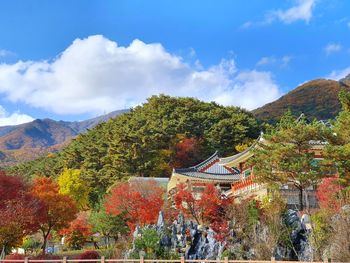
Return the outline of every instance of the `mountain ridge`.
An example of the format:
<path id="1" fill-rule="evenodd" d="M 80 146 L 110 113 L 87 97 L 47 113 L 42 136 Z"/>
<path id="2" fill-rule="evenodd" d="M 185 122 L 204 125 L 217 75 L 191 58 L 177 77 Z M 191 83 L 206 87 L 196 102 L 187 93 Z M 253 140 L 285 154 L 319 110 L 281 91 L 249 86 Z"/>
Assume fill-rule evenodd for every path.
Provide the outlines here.
<path id="1" fill-rule="evenodd" d="M 118 110 L 110 113 L 83 121 L 76 121 L 72 122 L 66 121 L 58 121 L 47 118 L 43 119 L 37 119 L 31 122 L 18 125 L 0 127 L 0 165 L 4 166 L 19 162 L 31 160 L 35 158 L 49 153 L 50 152 L 55 152 L 61 149 L 71 141 L 76 136 L 94 127 L 100 123 L 124 113 L 129 110 Z"/>
<path id="2" fill-rule="evenodd" d="M 350 92 L 350 76 L 348 76 L 338 81 L 327 79 L 317 79 L 306 82 L 300 85 L 278 99 L 252 111 L 256 118 L 266 122 L 275 123 L 282 116 L 284 112 L 290 109 L 295 116 L 299 116 L 302 112 L 311 119 L 326 120 L 335 118 L 341 109 L 341 105 L 338 98 L 338 94 L 341 89 L 344 89 Z"/>

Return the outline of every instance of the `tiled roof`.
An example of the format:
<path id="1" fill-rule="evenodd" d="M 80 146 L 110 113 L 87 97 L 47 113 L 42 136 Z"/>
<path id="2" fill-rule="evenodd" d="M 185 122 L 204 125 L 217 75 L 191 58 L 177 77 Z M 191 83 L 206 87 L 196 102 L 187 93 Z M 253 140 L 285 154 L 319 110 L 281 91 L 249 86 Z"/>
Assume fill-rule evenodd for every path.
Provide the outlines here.
<path id="1" fill-rule="evenodd" d="M 221 181 L 228 181 L 239 180 L 240 171 L 236 169 L 227 167 L 219 164 L 220 160 L 216 151 L 214 154 L 204 161 L 197 165 L 187 168 L 175 169 L 174 172 L 180 174 L 196 178 Z"/>

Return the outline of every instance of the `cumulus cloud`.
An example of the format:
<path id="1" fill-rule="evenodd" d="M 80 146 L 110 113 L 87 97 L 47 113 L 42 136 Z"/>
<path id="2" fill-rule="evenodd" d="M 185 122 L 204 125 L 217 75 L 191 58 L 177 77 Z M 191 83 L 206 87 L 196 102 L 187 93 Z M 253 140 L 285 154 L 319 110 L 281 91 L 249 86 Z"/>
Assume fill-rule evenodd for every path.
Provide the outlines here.
<path id="1" fill-rule="evenodd" d="M 342 50 L 342 45 L 335 43 L 329 43 L 329 44 L 325 46 L 324 51 L 325 51 L 327 55 L 329 55 L 333 53 L 336 53 Z"/>
<path id="2" fill-rule="evenodd" d="M 328 79 L 339 80 L 349 75 L 350 73 L 350 67 L 345 68 L 340 70 L 334 70 L 327 76 L 325 77 Z"/>
<path id="3" fill-rule="evenodd" d="M 77 39 L 53 61 L 19 61 L 13 64 L 0 64 L 0 92 L 13 102 L 23 102 L 34 107 L 42 108 L 60 114 L 101 113 L 112 110 L 126 108 L 140 104 L 149 96 L 162 93 L 179 96 L 191 96 L 207 101 L 215 100 L 226 105 L 236 105 L 251 109 L 256 108 L 281 96 L 278 88 L 269 72 L 248 71 L 242 72 L 237 69 L 233 60 L 223 60 L 218 64 L 205 69 L 189 66 L 181 57 L 168 53 L 162 45 L 157 43 L 147 44 L 139 40 L 135 40 L 128 46 L 124 47 L 100 35 L 96 35 L 83 39 Z"/>
<path id="4" fill-rule="evenodd" d="M 19 113 L 21 112 L 15 112 L 11 114 L 9 114 L 0 104 L 0 126 L 16 125 L 33 121 L 34 120 L 31 116 L 24 114 Z"/>

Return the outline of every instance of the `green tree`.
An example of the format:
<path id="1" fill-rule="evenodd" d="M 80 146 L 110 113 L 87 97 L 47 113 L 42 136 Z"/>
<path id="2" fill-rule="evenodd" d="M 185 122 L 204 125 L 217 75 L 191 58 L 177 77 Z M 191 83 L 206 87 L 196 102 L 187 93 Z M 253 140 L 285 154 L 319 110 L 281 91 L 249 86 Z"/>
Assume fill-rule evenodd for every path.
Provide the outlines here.
<path id="1" fill-rule="evenodd" d="M 65 169 L 62 174 L 58 177 L 58 184 L 60 189 L 60 193 L 68 195 L 75 201 L 78 208 L 81 209 L 87 209 L 89 205 L 89 195 L 90 189 L 87 184 L 87 183 L 82 180 L 81 177 L 81 171 L 78 169 Z"/>
<path id="2" fill-rule="evenodd" d="M 129 228 L 123 215 L 116 216 L 106 213 L 105 209 L 103 205 L 101 205 L 99 211 L 92 211 L 89 218 L 89 221 L 92 226 L 92 231 L 95 233 L 100 233 L 105 240 L 105 244 L 109 247 L 112 239 L 116 242 L 120 236 L 126 236 L 129 232 Z"/>
<path id="3" fill-rule="evenodd" d="M 339 98 L 341 102 L 342 106 L 342 110 L 337 117 L 333 127 L 333 132 L 329 138 L 329 145 L 326 146 L 325 151 L 325 156 L 328 162 L 327 164 L 331 167 L 335 165 L 336 168 L 339 175 L 339 180 L 345 187 L 349 187 L 350 183 L 350 123 L 350 93 L 343 90 L 339 94 Z"/>
<path id="4" fill-rule="evenodd" d="M 278 125 L 268 133 L 263 136 L 263 141 L 258 144 L 254 151 L 254 155 L 250 162 L 255 167 L 253 172 L 256 180 L 262 183 L 283 185 L 284 184 L 291 184 L 299 190 L 299 209 L 304 210 L 303 193 L 307 187 L 317 185 L 322 177 L 326 175 L 321 171 L 321 167 L 314 159 L 313 142 L 321 141 L 325 141 L 327 132 L 325 126 L 317 122 L 308 123 L 306 119 L 302 117 L 296 120 L 289 110 L 281 119 Z"/>

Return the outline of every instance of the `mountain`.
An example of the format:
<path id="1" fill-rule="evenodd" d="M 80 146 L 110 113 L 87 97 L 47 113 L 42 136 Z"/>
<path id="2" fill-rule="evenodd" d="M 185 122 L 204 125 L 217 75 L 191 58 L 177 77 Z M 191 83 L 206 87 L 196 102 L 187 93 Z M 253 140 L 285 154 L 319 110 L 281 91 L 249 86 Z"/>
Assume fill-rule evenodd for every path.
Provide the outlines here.
<path id="1" fill-rule="evenodd" d="M 42 155 L 60 150 L 63 147 L 73 138 L 79 134 L 84 132 L 109 119 L 128 111 L 126 110 L 119 110 L 94 118 L 83 121 L 70 122 L 62 121 L 57 121 L 50 119 L 38 119 L 31 122 L 18 125 L 0 127 L 0 165 L 6 165 L 18 162 L 30 160 Z"/>
<path id="2" fill-rule="evenodd" d="M 273 123 L 277 121 L 282 116 L 284 112 L 290 109 L 294 115 L 298 116 L 303 112 L 308 118 L 312 119 L 315 118 L 319 120 L 325 120 L 334 118 L 339 113 L 341 106 L 338 98 L 338 94 L 341 89 L 345 89 L 350 91 L 350 75 L 345 78 L 338 81 L 323 79 L 312 80 L 301 85 L 275 101 L 267 104 L 253 111 L 253 114 L 259 119 Z"/>

